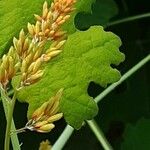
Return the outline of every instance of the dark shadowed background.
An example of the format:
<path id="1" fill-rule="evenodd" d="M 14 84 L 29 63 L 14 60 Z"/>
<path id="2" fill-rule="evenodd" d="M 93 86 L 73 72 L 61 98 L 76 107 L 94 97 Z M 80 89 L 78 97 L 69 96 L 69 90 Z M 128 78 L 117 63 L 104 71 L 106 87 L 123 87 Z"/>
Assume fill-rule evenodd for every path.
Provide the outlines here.
<path id="1" fill-rule="evenodd" d="M 99 113 L 95 119 L 98 123 L 102 129 L 115 150 L 146 150 L 150 149 L 150 85 L 150 78 L 148 78 L 150 75 L 150 65 L 146 63 L 146 65 L 118 87 L 101 101 L 99 104 Z M 150 18 L 144 18 L 142 19 L 128 22 L 116 25 L 106 27 L 107 32 L 109 30 L 120 36 L 122 40 L 123 44 L 120 50 L 125 53 L 126 57 L 125 62 L 118 67 L 122 74 L 126 72 L 132 67 L 146 56 L 150 51 Z M 116 5 L 110 0 L 97 0 L 96 3 L 92 5 L 93 13 L 91 14 L 78 14 L 75 20 L 76 26 L 79 30 L 84 30 L 88 29 L 92 25 L 102 25 L 107 26 L 110 22 L 131 16 L 142 14 L 150 12 L 150 0 L 115 0 Z M 88 126 L 89 125 L 84 125 L 80 131 L 75 131 L 64 148 L 64 150 L 99 150 L 103 149 L 98 141 Z M 41 141 L 46 139 L 50 140 L 52 144 L 55 142 L 63 130 L 65 126 L 64 119 L 56 123 L 56 128 L 51 132 L 47 134 L 43 134 L 30 132 L 23 133 L 19 135 L 20 142 L 24 143 L 22 144 L 22 150 L 37 150 Z M 23 127 L 27 120 L 26 115 L 28 105 L 17 102 L 14 114 L 17 128 Z M 1 132 L 0 137 L 0 150 L 2 150 L 3 146 L 5 129 L 5 119 L 4 114 L 0 111 L 0 128 Z M 89 96 L 95 97 L 104 90 L 104 89 L 92 82 L 91 82 L 88 89 Z M 113 18 L 109 18 L 109 13 L 112 13 Z M 0 105 L 0 110 L 2 110 L 2 105 Z M 107 15 L 108 17 L 102 17 Z"/>

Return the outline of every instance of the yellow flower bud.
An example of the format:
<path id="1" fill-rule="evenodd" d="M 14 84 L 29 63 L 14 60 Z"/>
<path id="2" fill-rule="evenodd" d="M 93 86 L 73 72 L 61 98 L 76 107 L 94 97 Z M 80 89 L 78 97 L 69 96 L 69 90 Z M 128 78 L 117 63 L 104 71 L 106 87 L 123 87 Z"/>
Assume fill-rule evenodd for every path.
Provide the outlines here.
<path id="1" fill-rule="evenodd" d="M 7 55 L 4 55 L 2 58 L 3 64 L 2 62 L 3 67 L 7 70 L 7 69 L 9 66 L 9 59 Z"/>
<path id="2" fill-rule="evenodd" d="M 16 71 L 21 67 L 21 63 L 19 62 L 17 63 L 16 63 L 14 67 Z"/>
<path id="3" fill-rule="evenodd" d="M 28 23 L 27 27 L 30 34 L 33 36 L 35 32 L 34 31 L 34 26 L 29 23 Z"/>
<path id="4" fill-rule="evenodd" d="M 39 70 L 38 72 L 33 75 L 31 75 L 25 80 L 25 84 L 29 85 L 34 83 L 38 81 L 43 75 L 43 70 Z"/>
<path id="5" fill-rule="evenodd" d="M 21 40 L 22 39 L 19 39 L 17 45 L 17 49 L 16 50 L 19 56 L 20 55 L 21 57 L 22 53 L 22 50 L 23 44 Z"/>
<path id="6" fill-rule="evenodd" d="M 56 126 L 53 124 L 47 124 L 42 126 L 38 129 L 37 130 L 38 132 L 47 133 L 45 132 L 49 132 Z"/>
<path id="7" fill-rule="evenodd" d="M 46 1 L 45 1 L 43 5 L 43 13 L 42 17 L 44 20 L 47 16 L 48 12 L 48 5 Z"/>
<path id="8" fill-rule="evenodd" d="M 9 66 L 8 71 L 7 71 L 9 76 L 13 76 L 15 72 L 14 63 L 14 59 L 11 57 L 9 57 Z"/>
<path id="9" fill-rule="evenodd" d="M 42 47 L 39 46 L 39 47 L 36 51 L 34 55 L 33 60 L 35 60 L 41 57 L 43 51 Z"/>
<path id="10" fill-rule="evenodd" d="M 59 113 L 57 114 L 52 116 L 47 119 L 47 122 L 51 123 L 52 122 L 59 120 L 63 117 L 63 113 Z"/>
<path id="11" fill-rule="evenodd" d="M 39 21 L 40 21 L 41 23 L 42 19 L 39 15 L 35 14 L 34 13 L 35 18 Z"/>
<path id="12" fill-rule="evenodd" d="M 23 43 L 25 39 L 25 34 L 23 29 L 20 31 L 19 38 L 21 41 L 21 43 Z"/>
<path id="13" fill-rule="evenodd" d="M 32 64 L 28 67 L 27 72 L 29 74 L 31 74 L 33 71 L 33 67 L 34 69 L 35 62 L 32 62 L 34 63 L 30 63 Z"/>
<path id="14" fill-rule="evenodd" d="M 47 9 L 48 8 L 48 4 L 46 0 L 43 5 L 43 10 Z"/>
<path id="15" fill-rule="evenodd" d="M 41 57 L 40 59 L 39 57 L 35 63 L 34 67 L 33 68 L 33 73 L 36 73 L 39 69 L 42 63 L 41 61 Z"/>
<path id="16" fill-rule="evenodd" d="M 32 115 L 31 119 L 28 121 L 25 127 L 27 128 L 25 129 L 28 129 L 32 131 L 34 130 L 38 132 L 42 132 L 44 133 L 49 132 L 55 127 L 53 123 L 53 122 L 58 120 L 62 118 L 63 114 L 64 113 L 58 113 L 59 107 L 59 102 L 62 95 L 62 93 L 63 89 L 60 89 L 56 94 L 55 96 L 54 96 L 48 101 L 44 103 L 37 109 L 36 109 Z"/>
<path id="17" fill-rule="evenodd" d="M 53 35 L 56 37 L 61 37 L 65 35 L 67 33 L 64 31 L 58 31 Z"/>
<path id="18" fill-rule="evenodd" d="M 2 83 L 4 80 L 5 70 L 1 65 L 0 67 L 0 82 Z"/>
<path id="19" fill-rule="evenodd" d="M 56 21 L 56 23 L 58 23 L 63 20 L 63 16 L 59 16 Z"/>
<path id="20" fill-rule="evenodd" d="M 60 41 L 56 46 L 55 45 L 56 49 L 60 49 L 66 42 L 66 40 L 62 40 L 64 41 Z"/>
<path id="21" fill-rule="evenodd" d="M 37 120 L 37 118 L 40 118 L 38 117 L 42 115 L 40 114 L 44 114 L 44 111 L 47 106 L 48 102 L 44 102 L 46 103 L 42 104 L 42 106 L 41 106 L 37 109 L 36 109 L 32 115 L 32 119 Z"/>
<path id="22" fill-rule="evenodd" d="M 15 55 L 14 47 L 12 45 L 9 50 L 7 55 L 10 56 L 14 57 Z"/>
<path id="23" fill-rule="evenodd" d="M 49 57 L 54 57 L 61 53 L 63 51 L 61 50 L 55 50 L 57 51 L 53 51 L 47 54 Z"/>
<path id="24" fill-rule="evenodd" d="M 45 114 L 51 114 L 48 116 L 51 116 L 55 114 L 59 109 L 59 103 L 62 96 L 63 90 L 64 89 L 60 89 L 56 94 L 56 95 L 51 98 L 50 99 L 48 105 L 45 110 Z"/>
<path id="25" fill-rule="evenodd" d="M 37 35 L 40 31 L 40 27 L 41 23 L 38 21 L 37 20 L 35 27 L 35 31 Z"/>
<path id="26" fill-rule="evenodd" d="M 65 15 L 63 19 L 66 21 L 70 18 L 70 15 L 66 15 L 66 17 Z"/>
<path id="27" fill-rule="evenodd" d="M 47 19 L 51 19 L 52 15 L 51 11 L 49 11 L 47 15 Z"/>
<path id="28" fill-rule="evenodd" d="M 18 41 L 14 36 L 13 41 L 13 43 L 16 50 L 18 46 L 17 47 L 18 43 Z"/>
<path id="29" fill-rule="evenodd" d="M 39 128 L 49 123 L 46 121 L 40 121 L 36 123 L 35 123 L 34 127 L 37 128 Z"/>
<path id="30" fill-rule="evenodd" d="M 29 39 L 27 37 L 24 42 L 23 49 L 23 51 L 27 51 L 27 50 L 29 47 Z"/>

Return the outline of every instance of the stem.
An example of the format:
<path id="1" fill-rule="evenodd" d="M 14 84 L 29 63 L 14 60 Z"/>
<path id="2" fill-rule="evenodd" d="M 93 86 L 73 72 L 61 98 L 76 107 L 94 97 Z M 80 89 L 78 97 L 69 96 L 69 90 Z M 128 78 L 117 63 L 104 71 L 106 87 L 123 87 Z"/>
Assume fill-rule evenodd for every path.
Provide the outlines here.
<path id="1" fill-rule="evenodd" d="M 101 144 L 104 149 L 105 150 L 113 150 L 112 146 L 111 146 L 105 137 L 104 134 L 100 128 L 94 120 L 90 120 L 92 121 L 87 121 L 88 124 L 91 129 Z"/>
<path id="2" fill-rule="evenodd" d="M 113 26 L 119 24 L 127 22 L 134 21 L 136 20 L 145 18 L 150 17 L 150 13 L 144 13 L 146 14 L 142 14 L 129 17 L 115 21 L 109 23 L 105 26 L 108 27 Z"/>
<path id="3" fill-rule="evenodd" d="M 26 125 L 25 127 L 19 128 L 21 129 L 13 130 L 12 129 L 11 134 L 17 133 L 18 134 L 26 131 L 27 129 Z"/>
<path id="4" fill-rule="evenodd" d="M 12 145 L 14 150 L 17 149 L 15 150 L 20 150 L 20 146 L 18 138 L 17 133 L 13 133 L 12 135 L 11 133 L 11 139 Z M 11 131 L 15 131 L 16 130 L 13 118 L 12 120 L 11 127 Z"/>
<path id="5" fill-rule="evenodd" d="M 5 94 L 5 92 L 2 88 L 1 86 L 1 98 L 4 110 L 7 122 L 8 120 L 8 103 L 10 100 L 8 96 L 9 95 L 13 94 L 12 93 L 12 92 L 7 93 L 8 95 Z M 14 150 L 17 149 L 15 150 L 20 150 L 20 147 L 18 138 L 16 133 L 15 133 L 11 134 L 11 136 L 12 146 Z M 14 121 L 12 118 L 11 129 L 13 131 L 15 131 L 16 130 L 14 122 Z"/>
<path id="6" fill-rule="evenodd" d="M 100 101 L 112 91 L 119 85 L 128 78 L 142 67 L 147 63 L 150 61 L 150 54 L 142 60 L 136 65 L 132 68 L 126 73 L 125 73 L 119 81 L 111 85 L 99 95 L 94 99 L 97 104 Z M 68 125 L 67 125 L 65 129 L 57 140 L 54 144 L 52 148 L 52 150 L 61 150 L 67 142 L 67 141 L 71 135 L 73 133 L 74 129 Z M 99 132 L 100 135 L 103 132 Z M 102 138 L 105 135 L 101 135 Z"/>
<path id="7" fill-rule="evenodd" d="M 70 137 L 72 134 L 74 130 L 71 126 L 67 125 L 66 127 L 60 136 L 57 140 L 55 144 L 53 145 L 52 150 L 62 150 L 62 149 L 67 142 Z"/>
<path id="8" fill-rule="evenodd" d="M 10 139 L 11 133 L 10 135 L 11 131 L 11 125 L 13 117 L 13 113 L 16 100 L 17 92 L 15 89 L 14 94 L 12 99 L 8 104 L 8 116 L 6 130 L 5 137 L 5 141 L 4 150 L 9 150 L 10 144 Z"/>

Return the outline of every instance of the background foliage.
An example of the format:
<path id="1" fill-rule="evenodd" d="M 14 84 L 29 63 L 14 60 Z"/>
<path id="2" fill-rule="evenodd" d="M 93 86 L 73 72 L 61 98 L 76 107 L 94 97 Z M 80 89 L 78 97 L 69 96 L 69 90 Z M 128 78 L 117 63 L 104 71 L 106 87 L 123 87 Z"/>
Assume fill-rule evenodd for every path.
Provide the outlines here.
<path id="1" fill-rule="evenodd" d="M 150 126 L 150 108 L 149 81 L 148 77 L 150 76 L 149 70 L 149 66 L 147 65 L 134 75 L 115 90 L 105 98 L 99 103 L 99 107 L 100 111 L 96 119 L 99 124 L 102 128 L 115 150 L 126 149 L 132 148 L 132 150 L 140 150 L 142 146 L 145 149 L 150 149 L 150 144 L 147 142 L 145 143 L 142 141 L 149 141 L 149 130 L 148 123 Z M 76 27 L 81 30 L 86 30 L 92 25 L 96 25 L 98 24 L 106 26 L 108 22 L 122 18 L 143 13 L 149 12 L 150 8 L 150 2 L 146 0 L 142 0 L 142 7 L 141 4 L 141 0 L 114 0 L 97 0 L 95 4 L 92 7 L 93 13 L 89 14 L 81 13 L 77 15 L 75 19 Z M 106 28 L 106 30 L 110 30 L 120 36 L 123 42 L 123 45 L 121 49 L 126 55 L 126 59 L 125 63 L 118 67 L 122 74 L 128 70 L 149 53 L 150 39 L 150 19 L 146 18 L 138 21 L 130 22 L 109 27 Z M 92 132 L 89 130 L 88 126 L 84 126 L 81 130 L 75 132 L 67 144 L 64 149 L 69 150 L 83 149 L 83 147 L 88 150 L 92 150 L 93 149 L 98 150 L 102 149 Z M 23 141 L 22 149 L 24 150 L 28 149 L 35 150 L 37 149 L 41 140 L 49 138 L 52 143 L 56 140 L 58 136 L 62 131 L 65 126 L 64 120 L 62 120 L 56 124 L 57 128 L 53 130 L 50 134 L 46 134 L 46 135 L 28 132 L 20 135 L 20 141 Z M 18 128 L 22 127 L 26 122 L 27 104 L 17 103 L 14 115 L 17 123 Z M 100 93 L 104 89 L 92 82 L 89 86 L 88 91 L 90 95 L 94 97 Z M 4 131 L 5 123 L 4 114 L 0 111 L 0 117 L 1 121 L 0 128 L 0 143 L 3 143 L 4 135 Z M 0 14 L 0 20 L 3 21 L 2 17 L 5 14 Z M 0 144 L 0 149 L 3 149 L 2 144 Z M 20 29 L 21 25 L 18 26 L 18 32 Z M 4 31 L 2 30 L 3 32 L 0 33 L 0 38 Z M 1 0 L 0 3 L 1 3 L 6 0 Z M 7 21 L 3 23 L 6 24 L 10 20 Z M 2 111 L 2 106 L 0 106 L 0 110 Z M 34 144 L 31 145 L 31 139 Z M 4 47 L 8 47 L 7 43 Z M 134 148 L 130 146 L 134 144 Z M 0 39 L 0 43 L 3 39 Z M 109 21 L 110 17 L 112 19 Z M 1 29 L 5 27 L 2 26 Z M 2 9 L 1 5 L 0 9 Z"/>

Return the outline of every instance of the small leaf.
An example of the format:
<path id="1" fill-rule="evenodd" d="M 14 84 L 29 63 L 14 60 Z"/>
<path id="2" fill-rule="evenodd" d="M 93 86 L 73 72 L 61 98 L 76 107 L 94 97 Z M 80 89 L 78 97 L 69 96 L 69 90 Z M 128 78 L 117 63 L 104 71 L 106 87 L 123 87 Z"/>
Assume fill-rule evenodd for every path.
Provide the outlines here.
<path id="1" fill-rule="evenodd" d="M 92 6 L 92 12 L 87 14 L 86 14 L 82 12 L 77 14 L 75 20 L 76 27 L 81 30 L 83 30 L 87 29 L 91 26 L 95 25 L 99 25 L 106 26 L 107 24 L 110 20 L 112 18 L 118 14 L 118 8 L 116 2 L 113 0 L 97 0 Z"/>
<path id="2" fill-rule="evenodd" d="M 69 37 L 65 45 L 62 53 L 48 64 L 45 70 L 45 74 L 40 82 L 22 90 L 18 96 L 19 100 L 28 102 L 29 106 L 28 115 L 30 116 L 34 110 L 47 100 L 56 92 L 61 88 L 64 88 L 64 91 L 60 106 L 65 118 L 68 123 L 77 129 L 80 128 L 84 120 L 91 119 L 96 115 L 98 110 L 97 106 L 92 97 L 88 96 L 87 90 L 89 83 L 93 81 L 99 84 L 104 87 L 111 83 L 115 82 L 119 80 L 121 75 L 117 69 L 111 67 L 111 64 L 118 65 L 124 60 L 124 54 L 121 53 L 118 48 L 120 47 L 121 43 L 120 38 L 111 32 L 105 32 L 101 26 L 95 26 L 86 31 L 78 31 L 71 35 Z"/>
<path id="3" fill-rule="evenodd" d="M 124 134 L 124 142 L 122 143 L 121 150 L 146 150 L 150 149 L 150 141 L 149 143 L 150 135 L 150 121 L 149 119 L 145 119 L 143 118 L 139 120 L 136 125 L 134 125 L 128 124 Z"/>

